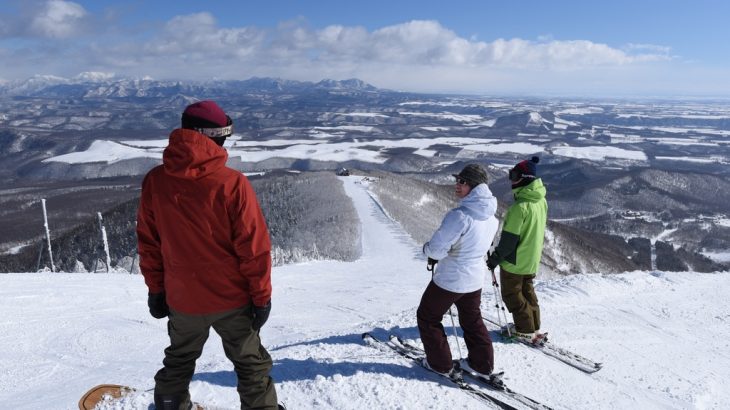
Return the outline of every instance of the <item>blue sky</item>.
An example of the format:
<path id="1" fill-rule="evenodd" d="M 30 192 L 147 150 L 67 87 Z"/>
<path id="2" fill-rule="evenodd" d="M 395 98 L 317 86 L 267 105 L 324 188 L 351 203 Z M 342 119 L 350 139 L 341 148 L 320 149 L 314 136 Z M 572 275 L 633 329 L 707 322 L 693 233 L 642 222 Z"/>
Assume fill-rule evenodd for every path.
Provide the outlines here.
<path id="1" fill-rule="evenodd" d="M 359 78 L 379 87 L 410 91 L 494 94 L 604 96 L 730 96 L 730 23 L 730 2 L 718 1 L 531 1 L 313 1 L 125 1 L 7 0 L 0 2 L 0 81 L 14 81 L 41 74 L 71 77 L 89 71 L 128 76 L 164 79 L 245 79 L 256 75 L 302 80 Z"/>

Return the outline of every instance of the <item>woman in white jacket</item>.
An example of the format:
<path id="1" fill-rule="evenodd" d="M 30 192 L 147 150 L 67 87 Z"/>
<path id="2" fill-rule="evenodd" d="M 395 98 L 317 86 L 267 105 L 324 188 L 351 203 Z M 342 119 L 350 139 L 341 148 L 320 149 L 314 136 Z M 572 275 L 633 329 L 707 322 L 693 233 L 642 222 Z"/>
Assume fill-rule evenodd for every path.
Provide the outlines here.
<path id="1" fill-rule="evenodd" d="M 497 201 L 487 185 L 487 172 L 478 164 L 469 164 L 458 174 L 453 175 L 456 179 L 455 195 L 462 200 L 458 207 L 451 210 L 446 214 L 439 228 L 423 247 L 423 253 L 429 260 L 429 265 L 437 264 L 433 277 L 422 297 L 417 313 L 418 327 L 426 354 L 425 365 L 436 372 L 448 374 L 453 366 L 451 353 L 442 323 L 443 314 L 455 303 L 469 356 L 460 365 L 465 368 L 487 376 L 492 373 L 494 363 L 492 342 L 481 315 L 481 292 L 486 272 L 485 257 L 498 228 L 498 222 L 494 215 L 497 208 Z"/>

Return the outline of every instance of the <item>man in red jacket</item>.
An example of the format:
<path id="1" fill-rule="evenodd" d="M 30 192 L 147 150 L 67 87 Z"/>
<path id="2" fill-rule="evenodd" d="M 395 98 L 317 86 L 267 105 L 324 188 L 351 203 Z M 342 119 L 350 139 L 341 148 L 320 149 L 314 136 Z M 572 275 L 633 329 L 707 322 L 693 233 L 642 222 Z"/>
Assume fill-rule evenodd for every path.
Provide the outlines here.
<path id="1" fill-rule="evenodd" d="M 267 227 L 255 194 L 247 178 L 239 172 L 225 166 L 228 156 L 222 144 L 232 132 L 232 121 L 214 101 L 201 101 L 188 106 L 182 115 L 182 127 L 173 131 L 163 155 L 163 164 L 152 169 L 144 179 L 138 213 L 137 235 L 141 270 L 149 290 L 148 305 L 152 316 L 159 319 L 167 316 L 170 345 L 165 351 L 164 366 L 155 376 L 155 405 L 157 409 L 191 409 L 189 385 L 211 327 L 221 336 L 226 356 L 233 362 L 238 379 L 238 389 L 243 409 L 277 409 L 277 398 L 274 383 L 269 375 L 273 361 L 261 342 L 258 332 L 268 318 L 271 307 L 271 245 Z"/>

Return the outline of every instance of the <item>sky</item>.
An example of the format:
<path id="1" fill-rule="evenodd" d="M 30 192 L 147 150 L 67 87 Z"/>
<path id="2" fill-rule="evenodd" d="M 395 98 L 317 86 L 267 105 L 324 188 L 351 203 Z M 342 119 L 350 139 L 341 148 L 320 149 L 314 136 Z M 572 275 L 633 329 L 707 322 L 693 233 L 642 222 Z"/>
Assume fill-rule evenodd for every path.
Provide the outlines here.
<path id="1" fill-rule="evenodd" d="M 39 74 L 71 78 L 83 72 L 99 72 L 118 76 L 184 80 L 239 79 L 271 77 L 305 81 L 358 78 L 378 87 L 404 91 L 485 94 L 607 96 L 683 96 L 730 97 L 730 25 L 725 21 L 730 12 L 730 3 L 718 0 L 661 0 L 594 2 L 525 0 L 517 2 L 480 0 L 466 1 L 399 0 L 345 1 L 322 0 L 214 1 L 0 0 L 0 81 L 19 81 Z"/>

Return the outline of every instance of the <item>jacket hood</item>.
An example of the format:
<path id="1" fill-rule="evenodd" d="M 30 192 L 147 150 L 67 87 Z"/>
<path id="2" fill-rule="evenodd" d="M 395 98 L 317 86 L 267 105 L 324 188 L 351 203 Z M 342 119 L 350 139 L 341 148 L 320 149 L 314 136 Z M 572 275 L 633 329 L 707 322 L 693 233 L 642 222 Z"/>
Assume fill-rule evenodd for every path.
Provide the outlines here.
<path id="1" fill-rule="evenodd" d="M 459 208 L 476 220 L 486 220 L 495 214 L 497 207 L 497 201 L 489 188 L 486 184 L 479 184 L 471 190 L 469 194 L 461 200 Z"/>
<path id="2" fill-rule="evenodd" d="M 172 176 L 189 179 L 197 179 L 208 175 L 224 167 L 228 158 L 226 150 L 204 135 L 195 131 L 186 129 L 176 129 L 170 135 L 168 144 L 163 153 L 163 163 L 165 172 Z"/>
<path id="3" fill-rule="evenodd" d="M 542 180 L 538 178 L 529 184 L 525 186 L 513 189 L 513 192 L 515 200 L 532 202 L 536 202 L 545 198 L 546 194 L 546 189 L 542 182 Z"/>

